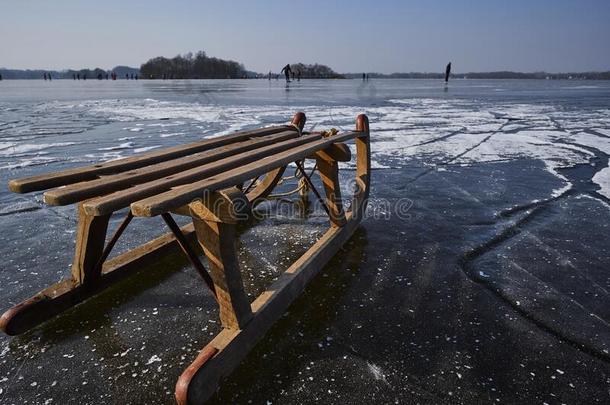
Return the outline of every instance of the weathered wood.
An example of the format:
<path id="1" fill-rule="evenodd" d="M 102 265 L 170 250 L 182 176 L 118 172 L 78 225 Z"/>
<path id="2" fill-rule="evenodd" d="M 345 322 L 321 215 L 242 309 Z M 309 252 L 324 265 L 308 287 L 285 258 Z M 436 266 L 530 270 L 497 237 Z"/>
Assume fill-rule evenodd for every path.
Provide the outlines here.
<path id="1" fill-rule="evenodd" d="M 96 283 L 100 276 L 102 267 L 96 266 L 101 259 L 105 244 L 105 239 L 110 218 L 110 215 L 98 216 L 96 217 L 88 215 L 85 211 L 81 202 L 77 207 L 78 213 L 78 223 L 77 228 L 75 253 L 72 268 L 72 277 L 74 281 L 84 285 L 88 285 Z"/>
<path id="2" fill-rule="evenodd" d="M 321 151 L 317 151 L 314 155 L 307 157 L 315 160 L 318 155 L 326 159 L 330 159 L 341 162 L 347 162 L 351 160 L 351 152 L 349 148 L 346 144 L 342 143 L 336 143 Z"/>
<path id="3" fill-rule="evenodd" d="M 178 244 L 183 252 L 200 275 L 214 296 L 217 300 L 215 287 L 212 279 L 201 262 L 199 260 L 197 253 L 192 248 L 177 224 L 169 213 L 164 213 L 162 216 L 164 220 L 174 235 Z"/>
<path id="4" fill-rule="evenodd" d="M 354 216 L 360 220 L 364 217 L 365 212 L 368 201 L 370 189 L 370 174 L 371 170 L 370 157 L 370 133 L 368 117 L 361 113 L 356 120 L 356 130 L 365 135 L 355 140 L 357 153 L 356 160 L 356 184 L 358 187 L 354 194 L 352 205 L 352 211 Z"/>
<path id="5" fill-rule="evenodd" d="M 104 215 L 126 207 L 130 204 L 141 199 L 168 191 L 174 187 L 186 185 L 216 175 L 223 175 L 247 163 L 254 162 L 268 156 L 273 156 L 280 152 L 294 147 L 313 142 L 321 137 L 317 134 L 311 134 L 277 143 L 229 157 L 176 174 L 139 185 L 87 201 L 84 205 L 87 212 L 91 215 Z M 186 201 L 182 204 L 171 207 L 176 208 L 189 203 L 192 199 Z M 267 170 L 259 174 L 266 173 L 271 170 Z M 235 184 L 229 184 L 225 187 L 233 186 Z M 242 182 L 251 178 L 247 177 Z"/>
<path id="6" fill-rule="evenodd" d="M 256 204 L 261 201 L 269 195 L 281 179 L 287 166 L 283 166 L 273 170 L 266 174 L 252 190 L 247 193 L 248 200 L 254 204 Z M 293 117 L 291 124 L 292 126 L 297 128 L 302 135 L 302 133 L 306 120 L 306 115 L 302 112 L 297 112 Z"/>
<path id="7" fill-rule="evenodd" d="M 268 172 L 273 169 L 284 166 L 291 162 L 303 159 L 318 150 L 323 149 L 334 143 L 356 138 L 363 135 L 358 132 L 349 132 L 332 136 L 278 153 L 272 156 L 266 157 L 216 176 L 212 176 L 200 181 L 194 182 L 188 185 L 135 202 L 131 204 L 132 213 L 136 216 L 155 216 L 181 206 L 195 199 L 200 198 L 204 190 L 214 191 L 233 186 Z M 98 201 L 92 200 L 84 205 L 87 212 L 103 214 L 108 210 Z"/>
<path id="8" fill-rule="evenodd" d="M 292 126 L 279 126 L 239 132 L 225 136 L 203 140 L 185 145 L 181 145 L 143 154 L 98 164 L 24 178 L 9 181 L 9 188 L 12 192 L 23 193 L 38 191 L 73 183 L 97 179 L 99 175 L 105 175 L 114 174 L 181 157 L 191 154 L 246 140 L 253 137 L 258 137 L 288 130 L 297 130 Z"/>
<path id="9" fill-rule="evenodd" d="M 113 192 L 191 169 L 261 147 L 275 144 L 285 140 L 296 138 L 298 134 L 295 130 L 290 130 L 234 143 L 180 158 L 151 165 L 145 167 L 107 176 L 94 180 L 75 183 L 45 192 L 44 197 L 45 203 L 52 205 L 66 205 L 94 197 Z"/>
<path id="10" fill-rule="evenodd" d="M 339 179 L 339 171 L 338 162 L 324 151 L 321 151 L 316 154 L 316 161 L 319 174 L 325 191 L 326 197 L 325 201 L 329 211 L 329 218 L 332 226 L 341 226 L 345 225 L 346 219 L 343 207 Z"/>
<path id="11" fill-rule="evenodd" d="M 204 193 L 201 199 L 195 200 L 188 205 L 190 215 L 206 221 L 221 222 L 235 224 L 240 221 L 247 220 L 251 213 L 251 203 L 241 190 L 235 187 L 208 193 Z"/>
<path id="12" fill-rule="evenodd" d="M 252 190 L 249 191 L 246 195 L 249 201 L 255 204 L 265 199 L 273 190 L 277 184 L 282 178 L 286 168 L 286 166 L 283 166 L 272 170 L 265 175 Z"/>
<path id="13" fill-rule="evenodd" d="M 0 318 L 0 329 L 9 335 L 15 335 L 23 333 L 95 295 L 103 290 L 157 262 L 166 255 L 178 251 L 179 247 L 172 233 L 168 233 L 134 249 L 113 258 L 104 263 L 101 275 L 95 284 L 85 287 L 70 279 L 64 280 L 44 289 L 32 297 L 6 311 Z M 193 225 L 189 224 L 181 228 L 186 238 L 190 241 L 194 240 L 195 235 Z"/>
<path id="14" fill-rule="evenodd" d="M 233 329 L 242 329 L 252 319 L 252 314 L 248 300 L 244 290 L 237 254 L 236 244 L 237 240 L 236 232 L 237 212 L 240 208 L 235 208 L 235 201 L 247 201 L 246 197 L 235 187 L 223 192 L 214 193 L 200 202 L 193 204 L 191 209 L 194 227 L 197 235 L 197 239 L 203 249 L 208 261 L 211 275 L 214 282 L 216 294 L 220 309 L 220 318 L 224 328 Z"/>

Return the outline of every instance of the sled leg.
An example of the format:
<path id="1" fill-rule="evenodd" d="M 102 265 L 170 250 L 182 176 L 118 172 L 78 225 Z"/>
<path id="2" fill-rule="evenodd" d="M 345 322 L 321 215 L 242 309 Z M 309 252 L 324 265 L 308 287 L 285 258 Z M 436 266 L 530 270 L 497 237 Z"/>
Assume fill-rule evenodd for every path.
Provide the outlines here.
<path id="1" fill-rule="evenodd" d="M 91 285 L 97 282 L 100 278 L 102 267 L 98 265 L 104 251 L 105 241 L 110 215 L 96 216 L 87 215 L 84 210 L 82 203 L 78 203 L 78 219 L 76 243 L 75 254 L 72 269 L 72 277 L 78 284 L 87 285 Z"/>
<path id="2" fill-rule="evenodd" d="M 238 330 L 243 328 L 252 318 L 252 312 L 244 289 L 237 256 L 236 246 L 237 238 L 236 234 L 237 212 L 244 209 L 237 206 L 238 204 L 249 205 L 247 198 L 240 190 L 235 187 L 223 191 L 212 193 L 210 197 L 190 204 L 190 208 L 197 239 L 208 259 L 210 271 L 220 308 L 220 318 L 224 328 Z"/>
<path id="3" fill-rule="evenodd" d="M 316 153 L 317 167 L 323 184 L 326 195 L 326 204 L 328 208 L 331 226 L 344 226 L 346 222 L 346 218 L 342 203 L 340 186 L 338 174 L 339 172 L 338 162 L 323 151 Z"/>

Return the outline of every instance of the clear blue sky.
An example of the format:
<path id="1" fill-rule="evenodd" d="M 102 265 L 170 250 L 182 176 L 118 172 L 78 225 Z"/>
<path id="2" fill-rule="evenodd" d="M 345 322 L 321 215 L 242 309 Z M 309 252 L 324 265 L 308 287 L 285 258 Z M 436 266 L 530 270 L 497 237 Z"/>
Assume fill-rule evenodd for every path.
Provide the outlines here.
<path id="1" fill-rule="evenodd" d="M 441 71 L 447 61 L 453 61 L 455 72 L 505 70 L 532 71 L 569 71 L 610 70 L 610 0 L 448 0 L 410 1 L 406 0 L 270 1 L 102 0 L 98 1 L 76 0 L 39 1 L 31 0 L 0 0 L 0 66 L 14 68 L 39 68 L 52 69 L 92 67 L 109 68 L 119 64 L 137 66 L 153 56 L 173 56 L 190 51 L 205 50 L 209 55 L 241 61 L 248 69 L 263 72 L 280 69 L 286 62 L 324 63 L 341 72 L 374 71 L 378 72 Z"/>

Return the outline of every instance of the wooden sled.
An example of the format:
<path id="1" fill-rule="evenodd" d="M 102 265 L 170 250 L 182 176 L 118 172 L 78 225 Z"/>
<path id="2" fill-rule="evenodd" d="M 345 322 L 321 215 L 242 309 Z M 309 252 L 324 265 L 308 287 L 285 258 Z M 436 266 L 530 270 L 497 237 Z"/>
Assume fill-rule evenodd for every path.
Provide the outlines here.
<path id="1" fill-rule="evenodd" d="M 265 128 L 241 132 L 95 165 L 9 181 L 9 190 L 20 193 L 45 190 L 44 201 L 51 205 L 77 204 L 78 218 L 76 246 L 71 277 L 47 288 L 5 312 L 0 318 L 0 328 L 9 335 L 20 334 L 89 298 L 180 246 L 218 301 L 223 329 L 199 354 L 178 380 L 175 393 L 178 404 L 202 403 L 214 393 L 221 379 L 232 372 L 255 344 L 303 290 L 308 283 L 351 236 L 363 217 L 369 195 L 370 169 L 369 125 L 366 115 L 357 116 L 355 131 L 334 134 L 304 133 L 305 115 L 297 112 L 290 125 Z M 236 253 L 236 223 L 248 217 L 253 205 L 270 194 L 281 179 L 286 166 L 293 162 L 328 214 L 330 226 L 320 239 L 267 289 L 250 304 L 245 294 Z M 113 247 L 134 216 L 151 217 L 161 215 L 172 232 L 107 261 Z M 350 161 L 351 153 L 346 141 L 355 141 L 356 155 L 355 191 L 350 209 L 345 211 L 342 202 L 338 173 L 340 161 Z M 300 163 L 306 158 L 315 159 L 325 192 L 322 198 Z M 128 207 L 127 215 L 106 244 L 107 227 L 112 213 Z M 197 240 L 208 260 L 209 274 L 190 245 L 193 239 Z M 190 216 L 192 223 L 180 229 L 173 219 L 171 213 Z"/>

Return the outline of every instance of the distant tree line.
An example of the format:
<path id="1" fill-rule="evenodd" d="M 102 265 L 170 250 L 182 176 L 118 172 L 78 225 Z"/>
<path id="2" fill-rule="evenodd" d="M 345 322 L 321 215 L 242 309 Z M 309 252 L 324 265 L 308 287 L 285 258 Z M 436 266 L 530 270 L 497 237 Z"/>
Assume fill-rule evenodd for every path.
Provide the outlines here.
<path id="1" fill-rule="evenodd" d="M 529 73 L 506 71 L 499 71 L 495 72 L 475 72 L 451 74 L 450 78 L 483 79 L 538 79 L 561 80 L 610 80 L 610 71 L 602 72 L 557 73 L 537 72 Z M 413 79 L 444 79 L 444 73 L 433 73 L 411 72 L 409 73 L 394 73 L 390 74 L 372 73 L 368 73 L 370 78 L 390 78 Z M 352 79 L 358 79 L 362 78 L 362 73 L 347 73 L 345 76 Z"/>
<path id="2" fill-rule="evenodd" d="M 199 51 L 194 56 L 192 52 L 184 55 L 179 55 L 173 58 L 157 57 L 151 59 L 141 65 L 140 70 L 143 79 L 221 79 L 242 78 L 248 75 L 243 65 L 235 61 L 225 60 L 213 57 L 208 57 L 205 52 Z"/>
<path id="3" fill-rule="evenodd" d="M 72 79 L 77 76 L 89 79 L 105 78 L 115 73 L 118 79 L 137 77 L 147 79 L 151 78 L 158 79 L 192 79 L 258 78 L 267 77 L 267 73 L 257 73 L 246 70 L 243 65 L 237 62 L 207 57 L 204 51 L 196 54 L 189 53 L 169 59 L 162 57 L 153 58 L 142 65 L 140 69 L 124 66 L 117 66 L 109 70 L 104 70 L 100 68 L 90 69 L 47 70 L 39 69 L 24 70 L 0 68 L 0 74 L 3 79 L 43 79 L 44 75 L 49 75 L 54 79 Z M 476 72 L 451 74 L 451 78 L 485 79 L 530 79 L 573 80 L 610 80 L 610 71 L 596 72 L 556 73 L 539 72 L 529 73 L 505 71 L 495 72 Z M 291 67 L 295 77 L 299 71 L 302 78 L 342 78 L 361 79 L 363 72 L 339 74 L 329 67 L 321 64 L 315 64 L 293 63 Z M 443 73 L 427 72 L 418 72 L 385 74 L 372 72 L 368 74 L 369 78 L 441 79 L 445 78 Z"/>
<path id="4" fill-rule="evenodd" d="M 108 70 L 104 70 L 100 68 L 88 69 L 81 69 L 77 70 L 71 69 L 58 71 L 56 70 L 48 70 L 36 69 L 30 70 L 8 69 L 0 68 L 0 75 L 2 75 L 3 79 L 42 79 L 45 75 L 49 75 L 54 79 L 73 79 L 77 74 L 79 78 L 96 79 L 100 77 L 105 79 L 106 75 L 112 74 L 112 72 L 116 73 L 119 79 L 125 78 L 125 75 L 131 76 L 139 75 L 139 69 L 125 66 L 116 66 L 115 68 Z"/>

